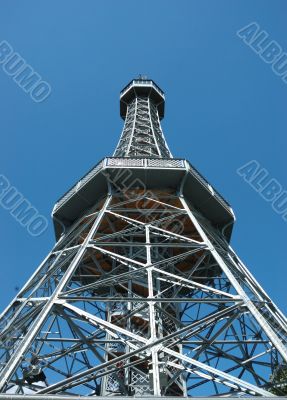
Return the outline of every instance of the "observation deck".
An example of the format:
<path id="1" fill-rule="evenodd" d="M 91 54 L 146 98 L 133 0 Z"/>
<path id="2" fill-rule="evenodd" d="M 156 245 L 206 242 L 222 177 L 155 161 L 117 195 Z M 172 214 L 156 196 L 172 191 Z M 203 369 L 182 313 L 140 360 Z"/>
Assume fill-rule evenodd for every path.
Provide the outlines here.
<path id="1" fill-rule="evenodd" d="M 213 225 L 224 231 L 225 237 L 230 240 L 233 225 L 235 218 L 233 211 L 230 205 L 187 160 L 174 158 L 167 159 L 157 158 L 129 157 L 106 157 L 97 164 L 57 201 L 52 212 L 56 237 L 58 239 L 64 231 L 70 227 L 84 212 L 109 192 L 109 185 L 118 179 L 119 169 L 125 170 L 123 177 L 127 189 L 143 187 L 147 190 L 151 189 L 170 188 L 179 191 L 181 190 L 186 199 L 190 201 L 194 207 L 210 220 Z"/>

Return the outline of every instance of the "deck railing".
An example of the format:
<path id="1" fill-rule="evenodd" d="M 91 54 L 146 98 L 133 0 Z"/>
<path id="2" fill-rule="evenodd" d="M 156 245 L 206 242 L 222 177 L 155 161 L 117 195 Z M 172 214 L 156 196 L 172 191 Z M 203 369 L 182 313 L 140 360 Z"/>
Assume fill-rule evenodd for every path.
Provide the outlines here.
<path id="1" fill-rule="evenodd" d="M 54 206 L 53 213 L 54 213 L 81 188 L 91 179 L 103 169 L 107 167 L 118 168 L 153 168 L 182 169 L 186 169 L 207 189 L 211 192 L 220 203 L 232 213 L 232 209 L 228 203 L 215 189 L 211 187 L 207 180 L 187 161 L 183 159 L 174 159 L 176 158 L 168 159 L 157 158 L 129 157 L 124 158 L 114 157 L 107 157 L 102 160 L 95 166 L 81 179 L 58 200 Z"/>

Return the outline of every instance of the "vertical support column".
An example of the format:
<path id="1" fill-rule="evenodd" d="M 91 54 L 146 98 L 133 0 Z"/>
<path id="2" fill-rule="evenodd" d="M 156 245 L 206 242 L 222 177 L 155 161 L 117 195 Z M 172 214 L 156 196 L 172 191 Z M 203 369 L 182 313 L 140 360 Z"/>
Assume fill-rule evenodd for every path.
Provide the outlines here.
<path id="1" fill-rule="evenodd" d="M 53 253 L 53 251 L 57 244 L 54 247 L 42 262 L 36 270 L 22 288 L 19 292 L 4 310 L 0 315 L 0 322 L 1 320 L 9 310 L 13 304 L 17 299 L 17 298 L 21 296 L 21 295 L 33 280 L 37 274 L 41 271 L 42 267 L 44 267 L 45 263 L 47 262 L 49 258 Z M 24 305 L 20 308 L 22 309 L 24 306 Z M 13 318 L 14 320 L 15 316 L 15 314 Z"/>
<path id="2" fill-rule="evenodd" d="M 158 143 L 156 135 L 154 130 L 152 118 L 151 113 L 150 102 L 150 98 L 148 98 L 148 110 L 150 122 L 152 133 L 157 150 L 160 157 L 162 157 L 162 156 Z"/>
<path id="3" fill-rule="evenodd" d="M 132 379 L 131 373 L 131 368 L 125 368 L 125 381 L 127 385 Z M 133 297 L 132 285 L 132 281 L 130 278 L 128 281 L 128 286 L 127 297 Z M 126 327 L 128 331 L 132 332 L 131 319 L 130 315 L 127 320 L 127 325 Z M 128 301 L 127 304 L 127 312 L 129 315 L 132 310 L 132 302 Z M 132 351 L 129 345 L 127 343 L 126 348 L 126 353 L 130 353 Z M 127 359 L 127 363 L 130 363 L 130 359 Z M 131 267 L 129 265 L 129 271 L 131 271 Z"/>
<path id="4" fill-rule="evenodd" d="M 151 351 L 152 361 L 152 367 L 153 387 L 153 391 L 155 396 L 160 396 L 161 394 L 159 376 L 158 353 L 156 348 L 152 347 Z M 157 337 L 155 317 L 155 313 L 154 302 L 149 301 L 149 305 L 150 327 L 150 341 L 153 342 L 155 341 Z M 153 281 L 153 276 L 152 267 L 147 269 L 148 285 L 148 298 L 154 298 Z M 145 228 L 146 234 L 146 242 L 147 260 L 147 264 L 151 266 L 151 256 L 150 233 L 148 224 Z"/>
<path id="5" fill-rule="evenodd" d="M 130 136 L 129 144 L 128 145 L 125 156 L 129 156 L 129 153 L 131 145 L 135 130 L 135 125 L 137 118 L 138 99 L 136 97 L 135 104 L 134 117 L 132 129 Z"/>
<path id="6" fill-rule="evenodd" d="M 16 351 L 10 359 L 1 373 L 0 388 L 0 393 L 10 376 L 12 375 L 20 361 L 34 339 L 39 330 L 47 317 L 59 295 L 70 278 L 74 272 L 85 251 L 88 244 L 97 229 L 99 225 L 103 215 L 111 200 L 111 196 L 109 195 L 106 200 L 102 209 L 98 216 L 85 240 L 82 244 L 79 251 L 63 276 L 60 282 L 51 297 L 43 308 L 41 312 L 18 347 L 19 351 Z"/>
<path id="7" fill-rule="evenodd" d="M 233 286 L 244 302 L 245 305 L 269 338 L 272 342 L 281 355 L 283 359 L 287 362 L 287 349 L 263 316 L 258 310 L 250 299 L 233 274 L 229 267 L 214 247 L 201 226 L 189 208 L 183 196 L 181 194 L 180 200 L 194 225 L 198 231 L 201 236 L 203 240 L 207 245 L 212 255 L 228 278 Z"/>

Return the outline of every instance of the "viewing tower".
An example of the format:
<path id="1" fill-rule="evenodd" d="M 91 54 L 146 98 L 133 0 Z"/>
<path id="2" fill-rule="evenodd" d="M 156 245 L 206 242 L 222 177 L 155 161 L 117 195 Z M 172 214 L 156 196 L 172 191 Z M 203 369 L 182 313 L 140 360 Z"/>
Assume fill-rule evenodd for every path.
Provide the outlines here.
<path id="1" fill-rule="evenodd" d="M 161 89 L 151 80 L 141 77 L 130 82 L 120 93 L 120 114 L 124 121 L 124 128 L 113 156 L 104 158 L 80 180 L 56 203 L 52 213 L 56 237 L 56 245 L 0 317 L 0 398 L 18 399 L 36 396 L 44 399 L 69 400 L 76 396 L 131 397 L 182 397 L 213 396 L 220 397 L 257 396 L 270 397 L 270 376 L 277 368 L 283 368 L 287 360 L 286 340 L 287 334 L 287 321 L 229 245 L 235 217 L 231 207 L 187 160 L 173 157 L 164 137 L 160 122 L 164 115 L 165 96 Z M 180 132 L 175 132 L 179 140 L 181 136 Z"/>

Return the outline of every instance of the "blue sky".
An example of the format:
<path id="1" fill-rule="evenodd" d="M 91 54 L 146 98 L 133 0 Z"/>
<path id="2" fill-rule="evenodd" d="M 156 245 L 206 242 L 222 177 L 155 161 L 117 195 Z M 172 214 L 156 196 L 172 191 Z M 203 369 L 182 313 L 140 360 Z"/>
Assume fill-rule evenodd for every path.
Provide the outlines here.
<path id="1" fill-rule="evenodd" d="M 285 254 L 287 225 L 265 200 L 236 173 L 237 168 L 254 159 L 287 190 L 286 171 L 287 85 L 235 33 L 240 29 L 255 20 L 287 53 L 286 1 L 182 0 L 176 2 L 164 0 L 139 2 L 134 0 L 110 1 L 51 0 L 44 2 L 28 0 L 24 2 L 10 0 L 2 3 L 0 18 L 0 42 L 5 39 L 52 88 L 51 94 L 43 103 L 36 103 L 0 68 L 1 151 L 0 171 L 49 221 L 49 228 L 40 237 L 33 237 L 2 208 L 0 208 L 0 254 L 1 276 L 0 307 L 4 307 L 16 293 L 15 287 L 21 287 L 55 243 L 50 214 L 56 200 L 74 183 L 102 158 L 113 153 L 122 128 L 122 122 L 119 115 L 119 91 L 134 77 L 144 73 L 153 79 L 166 92 L 166 116 L 162 124 L 166 138 L 174 156 L 188 159 L 233 206 L 237 219 L 233 234 L 232 245 L 268 293 L 286 314 L 287 307 Z"/>

